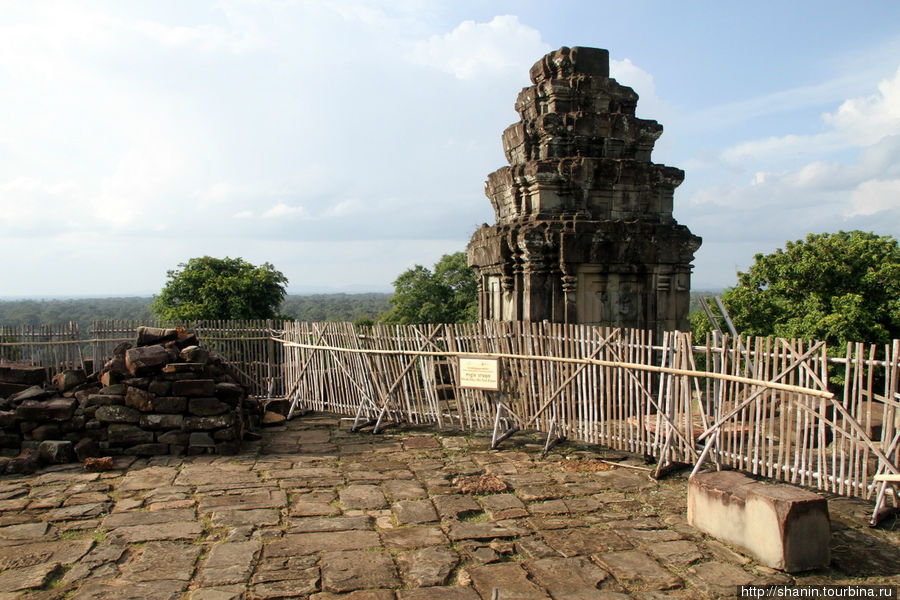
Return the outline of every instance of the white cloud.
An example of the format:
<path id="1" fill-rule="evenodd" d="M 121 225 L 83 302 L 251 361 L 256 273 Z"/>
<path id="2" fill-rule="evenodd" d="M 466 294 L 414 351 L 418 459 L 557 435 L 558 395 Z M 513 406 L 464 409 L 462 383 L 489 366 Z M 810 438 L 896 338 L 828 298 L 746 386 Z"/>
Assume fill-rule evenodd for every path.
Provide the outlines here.
<path id="1" fill-rule="evenodd" d="M 846 216 L 851 217 L 861 215 L 872 215 L 883 211 L 900 208 L 900 179 L 889 180 L 885 181 L 874 179 L 861 183 L 851 195 L 851 205 L 845 212 Z"/>
<path id="2" fill-rule="evenodd" d="M 783 136 L 745 141 L 719 153 L 720 165 L 739 165 L 753 173 L 749 180 L 740 181 L 733 176 L 718 185 L 709 185 L 693 192 L 686 208 L 688 224 L 706 240 L 696 259 L 697 268 L 727 281 L 724 275 L 734 267 L 747 268 L 754 252 L 770 252 L 788 240 L 802 238 L 807 234 L 841 230 L 860 229 L 897 237 L 900 232 L 900 75 L 900 70 L 882 81 L 876 94 L 854 97 L 841 102 L 834 112 L 823 115 L 823 131 L 812 135 L 788 134 Z M 738 253 L 745 250 L 748 242 L 754 251 L 741 258 Z M 732 240 L 744 240 L 744 245 L 733 245 Z M 782 168 L 775 170 L 770 167 L 780 164 Z"/>
<path id="3" fill-rule="evenodd" d="M 295 205 L 289 205 L 285 203 L 278 203 L 262 213 L 262 217 L 267 219 L 284 218 L 294 218 L 305 219 L 309 218 L 308 212 L 303 206 Z"/>
<path id="4" fill-rule="evenodd" d="M 834 114 L 826 114 L 822 117 L 838 131 L 843 133 L 848 144 L 863 146 L 871 145 L 888 135 L 900 134 L 900 67 L 892 78 L 884 80 L 878 84 L 878 93 L 868 96 L 849 99 L 842 103 Z"/>
<path id="5" fill-rule="evenodd" d="M 871 146 L 888 136 L 900 134 L 900 67 L 891 78 L 882 80 L 878 86 L 878 93 L 845 100 L 834 113 L 824 113 L 822 118 L 827 130 L 821 133 L 806 135 L 791 134 L 746 141 L 725 150 L 720 154 L 725 163 L 740 164 L 756 160 L 776 161 L 780 158 L 822 155 L 824 153 L 848 148 Z"/>
<path id="6" fill-rule="evenodd" d="M 501 15 L 484 24 L 473 21 L 464 21 L 449 33 L 441 35 L 434 35 L 425 40 L 415 43 L 408 57 L 412 62 L 437 69 L 451 74 L 460 79 L 469 79 L 501 73 L 510 73 L 518 76 L 527 71 L 536 59 L 550 51 L 550 46 L 541 40 L 541 35 L 539 31 L 521 23 L 516 15 Z"/>

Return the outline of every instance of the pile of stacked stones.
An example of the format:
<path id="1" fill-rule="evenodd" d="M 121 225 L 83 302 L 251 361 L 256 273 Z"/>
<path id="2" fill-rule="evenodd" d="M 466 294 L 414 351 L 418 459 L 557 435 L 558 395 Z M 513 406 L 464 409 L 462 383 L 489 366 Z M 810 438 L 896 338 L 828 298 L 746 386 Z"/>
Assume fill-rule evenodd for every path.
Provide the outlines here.
<path id="1" fill-rule="evenodd" d="M 183 454 L 232 454 L 239 451 L 243 432 L 245 390 L 230 373 L 223 359 L 214 352 L 201 347 L 195 335 L 182 329 L 167 329 L 139 327 L 136 343 L 124 342 L 115 348 L 114 355 L 99 372 L 87 376 L 83 370 L 65 370 L 46 383 L 40 368 L 0 367 L 0 378 L 21 382 L 5 388 L 25 387 L 5 398 L 0 397 L 0 444 L 8 454 L 20 453 L 14 458 L 0 458 L 0 472 L 28 472 L 43 463 L 60 463 L 100 456 Z"/>

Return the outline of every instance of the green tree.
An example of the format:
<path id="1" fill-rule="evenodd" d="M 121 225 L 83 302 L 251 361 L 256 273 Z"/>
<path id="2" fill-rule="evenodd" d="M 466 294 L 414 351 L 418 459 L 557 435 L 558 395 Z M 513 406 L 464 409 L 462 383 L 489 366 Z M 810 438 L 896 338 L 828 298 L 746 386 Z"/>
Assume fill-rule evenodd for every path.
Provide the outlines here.
<path id="1" fill-rule="evenodd" d="M 465 252 L 444 255 L 435 265 L 433 272 L 424 266 L 417 265 L 401 274 L 393 283 L 395 292 L 391 299 L 392 308 L 381 317 L 385 322 L 403 324 L 471 322 L 477 319 L 477 282 L 475 274 L 467 265 Z"/>
<path id="2" fill-rule="evenodd" d="M 259 266 L 255 266 L 239 258 L 218 258 L 203 256 L 178 265 L 179 269 L 167 271 L 168 281 L 153 303 L 152 310 L 160 318 L 172 320 L 217 319 L 260 319 L 275 318 L 286 292 L 287 278 L 267 262 Z"/>
<path id="3" fill-rule="evenodd" d="M 738 330 L 744 334 L 824 340 L 833 346 L 841 346 L 850 341 L 883 343 L 900 336 L 900 248 L 895 238 L 862 231 L 841 232 L 835 233 L 809 234 L 806 239 L 787 243 L 785 247 L 767 255 L 757 254 L 748 272 L 738 272 L 738 284 L 723 295 L 723 300 Z"/>

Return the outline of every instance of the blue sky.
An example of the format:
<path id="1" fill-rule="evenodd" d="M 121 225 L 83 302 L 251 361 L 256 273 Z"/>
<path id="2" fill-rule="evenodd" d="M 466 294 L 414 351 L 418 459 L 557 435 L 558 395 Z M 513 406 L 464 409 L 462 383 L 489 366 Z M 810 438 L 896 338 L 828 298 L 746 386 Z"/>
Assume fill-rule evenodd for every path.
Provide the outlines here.
<path id="1" fill-rule="evenodd" d="M 396 275 L 415 264 L 432 265 L 442 254 L 462 250 L 476 227 L 494 218 L 482 186 L 487 174 L 505 165 L 499 134 L 518 118 L 512 107 L 534 61 L 561 45 L 609 48 L 612 76 L 639 92 L 638 115 L 664 124 L 652 160 L 685 169 L 686 180 L 675 192 L 675 217 L 705 239 L 695 261 L 694 288 L 728 287 L 758 252 L 768 252 L 806 234 L 857 228 L 900 237 L 900 2 L 493 2 L 236 0 L 220 1 L 0 1 L 0 296 L 153 294 L 163 286 L 167 270 L 196 255 L 239 256 L 253 263 L 270 262 L 289 277 L 289 291 L 389 291 Z"/>

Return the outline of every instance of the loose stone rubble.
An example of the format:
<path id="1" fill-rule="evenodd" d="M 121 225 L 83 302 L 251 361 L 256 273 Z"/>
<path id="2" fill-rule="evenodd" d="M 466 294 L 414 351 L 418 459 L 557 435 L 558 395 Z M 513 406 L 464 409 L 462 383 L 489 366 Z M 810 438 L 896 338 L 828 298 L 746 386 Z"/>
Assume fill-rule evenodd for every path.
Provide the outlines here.
<path id="1" fill-rule="evenodd" d="M 0 398 L 0 448 L 12 451 L 13 457 L 0 458 L 0 472 L 31 472 L 40 464 L 59 464 L 92 457 L 128 455 L 142 456 L 168 454 L 235 454 L 239 449 L 243 434 L 245 391 L 230 374 L 222 358 L 200 346 L 197 338 L 185 330 L 139 327 L 135 344 L 125 342 L 116 347 L 113 357 L 99 371 L 88 376 L 83 370 L 64 370 L 47 383 L 44 368 L 0 365 L 0 377 L 10 395 Z"/>
<path id="2" fill-rule="evenodd" d="M 512 438 L 498 451 L 489 450 L 490 436 L 395 428 L 384 434 L 352 433 L 333 415 L 311 414 L 263 431 L 261 441 L 247 442 L 236 456 L 116 456 L 113 471 L 86 474 L 79 465 L 52 465 L 32 475 L 0 475 L 0 599 L 71 600 L 220 600 L 294 598 L 317 600 L 488 600 L 497 588 L 501 599 L 606 600 L 708 599 L 733 597 L 739 584 L 900 583 L 899 535 L 890 521 L 877 531 L 866 528 L 870 503 L 848 498 L 829 498 L 833 529 L 831 565 L 826 569 L 791 575 L 767 568 L 687 525 L 685 472 L 657 483 L 635 468 L 590 469 L 601 458 L 644 467 L 640 458 L 566 442 L 541 461 L 542 439 L 527 433 Z M 509 489 L 498 493 L 462 493 L 453 480 L 489 474 L 503 481 Z"/>

